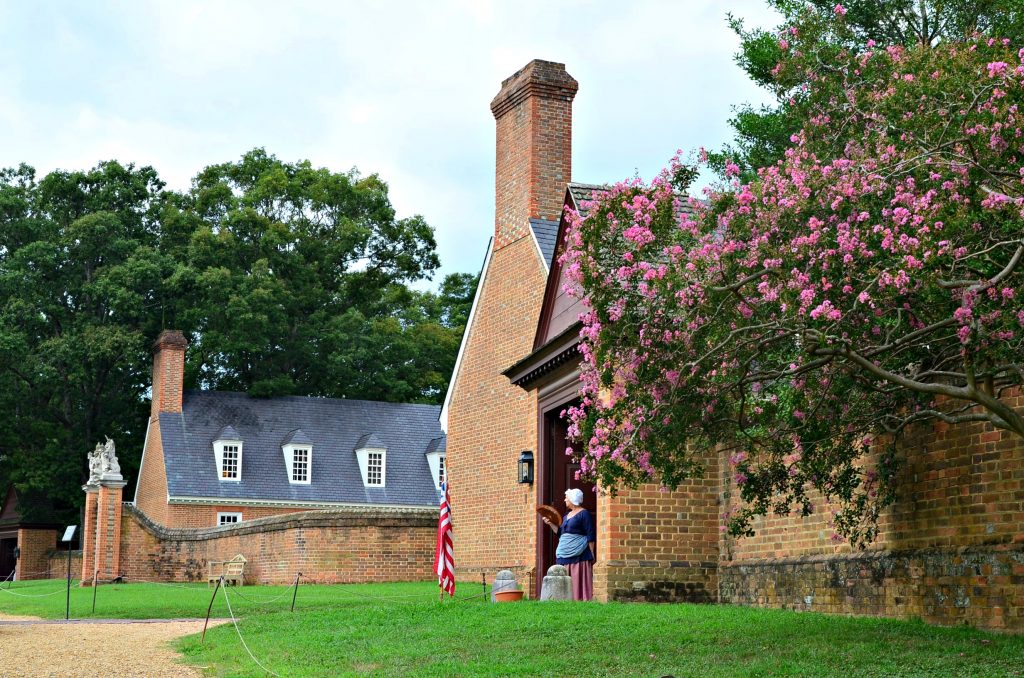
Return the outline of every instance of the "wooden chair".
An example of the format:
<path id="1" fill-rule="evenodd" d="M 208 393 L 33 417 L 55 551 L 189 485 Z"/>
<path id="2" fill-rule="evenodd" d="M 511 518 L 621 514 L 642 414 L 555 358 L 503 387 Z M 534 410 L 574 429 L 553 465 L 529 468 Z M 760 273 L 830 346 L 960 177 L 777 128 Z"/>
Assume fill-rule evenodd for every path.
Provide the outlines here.
<path id="1" fill-rule="evenodd" d="M 244 567 L 247 561 L 240 553 L 228 561 L 208 561 L 208 581 L 210 585 L 215 584 L 223 576 L 225 585 L 244 585 Z"/>

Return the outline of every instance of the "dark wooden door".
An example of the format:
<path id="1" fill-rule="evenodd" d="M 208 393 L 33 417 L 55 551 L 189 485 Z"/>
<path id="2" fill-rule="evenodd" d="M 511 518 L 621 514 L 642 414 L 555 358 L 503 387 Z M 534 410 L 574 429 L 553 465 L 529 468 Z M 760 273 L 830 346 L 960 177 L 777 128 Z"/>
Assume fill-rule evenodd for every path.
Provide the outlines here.
<path id="1" fill-rule="evenodd" d="M 14 551 L 17 545 L 17 538 L 8 538 L 6 539 L 0 539 L 0 581 L 9 580 L 12 576 L 16 567 L 16 560 L 14 556 Z"/>
<path id="2" fill-rule="evenodd" d="M 576 480 L 576 474 L 579 470 L 579 464 L 572 461 L 565 453 L 568 444 L 567 437 L 568 422 L 560 417 L 560 413 L 573 403 L 567 403 L 544 413 L 544 449 L 539 481 L 541 503 L 553 506 L 563 515 L 566 511 L 564 496 L 567 489 L 577 488 L 583 491 L 583 507 L 590 511 L 596 522 L 596 496 L 592 483 Z M 541 522 L 542 529 L 538 552 L 538 562 L 539 568 L 537 580 L 536 595 L 540 593 L 540 584 L 549 567 L 555 564 L 555 553 L 557 545 L 557 536 Z"/>

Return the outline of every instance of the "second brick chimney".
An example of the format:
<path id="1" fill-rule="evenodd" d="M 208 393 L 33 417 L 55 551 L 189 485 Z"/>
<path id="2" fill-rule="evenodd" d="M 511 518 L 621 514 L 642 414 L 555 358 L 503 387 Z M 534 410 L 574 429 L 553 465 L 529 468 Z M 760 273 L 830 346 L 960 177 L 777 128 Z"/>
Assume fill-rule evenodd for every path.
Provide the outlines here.
<path id="1" fill-rule="evenodd" d="M 538 60 L 534 60 L 502 82 L 502 89 L 489 105 L 496 120 L 496 206 L 494 251 L 529 234 L 529 218 L 535 218 L 556 221 L 560 219 L 566 185 L 571 179 L 571 149 L 572 103 L 578 89 L 578 82 L 566 72 L 564 64 Z"/>
<path id="2" fill-rule="evenodd" d="M 156 417 L 162 412 L 181 413 L 182 407 L 185 354 L 188 343 L 183 333 L 177 330 L 164 330 L 153 344 L 154 357 L 152 379 L 152 396 L 151 417 Z"/>

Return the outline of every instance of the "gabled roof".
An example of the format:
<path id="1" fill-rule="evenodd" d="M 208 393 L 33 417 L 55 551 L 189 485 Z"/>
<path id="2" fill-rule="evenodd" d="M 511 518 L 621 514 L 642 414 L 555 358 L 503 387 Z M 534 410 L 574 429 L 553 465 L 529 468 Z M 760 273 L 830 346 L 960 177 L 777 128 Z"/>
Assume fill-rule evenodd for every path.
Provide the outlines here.
<path id="1" fill-rule="evenodd" d="M 361 437 L 355 445 L 354 450 L 360 450 L 366 448 L 383 449 L 387 449 L 387 447 L 376 434 L 366 434 Z"/>
<path id="2" fill-rule="evenodd" d="M 609 186 L 605 185 L 572 182 L 567 185 L 567 190 L 574 204 L 574 208 L 584 217 L 588 214 L 589 208 L 583 205 L 584 201 L 592 201 L 594 192 L 609 190 Z"/>
<path id="3" fill-rule="evenodd" d="M 185 391 L 182 413 L 160 413 L 160 428 L 170 501 L 207 500 L 216 499 L 225 501 L 410 506 L 436 506 L 437 491 L 423 450 L 435 439 L 443 435 L 437 420 L 438 406 L 305 397 L 258 399 L 239 393 Z M 388 458 L 385 487 L 364 488 L 355 452 L 361 440 L 370 438 L 368 431 L 374 432 L 380 441 L 387 441 Z M 244 444 L 240 481 L 223 483 L 218 477 L 212 443 L 226 426 L 233 427 Z M 310 485 L 289 483 L 281 446 L 295 432 L 314 442 Z"/>
<path id="4" fill-rule="evenodd" d="M 230 425 L 226 425 L 221 429 L 216 438 L 216 440 L 239 440 L 240 437 L 236 430 Z"/>
<path id="5" fill-rule="evenodd" d="M 301 430 L 303 429 L 295 429 L 287 434 L 281 443 L 281 447 L 288 445 L 313 445 L 314 441 Z"/>
<path id="6" fill-rule="evenodd" d="M 426 449 L 425 454 L 440 453 L 442 454 L 446 452 L 446 435 L 432 440 L 431 440 Z"/>

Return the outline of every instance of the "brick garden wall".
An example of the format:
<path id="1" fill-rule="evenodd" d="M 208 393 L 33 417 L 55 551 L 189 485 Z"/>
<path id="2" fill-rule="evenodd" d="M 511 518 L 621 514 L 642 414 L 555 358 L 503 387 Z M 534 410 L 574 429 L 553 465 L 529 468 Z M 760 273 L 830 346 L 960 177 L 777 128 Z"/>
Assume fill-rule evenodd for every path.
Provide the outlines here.
<path id="1" fill-rule="evenodd" d="M 18 528 L 18 544 L 21 550 L 16 566 L 15 578 L 19 580 L 40 579 L 49 578 L 49 552 L 55 548 L 59 536 L 56 530 L 45 529 Z"/>
<path id="2" fill-rule="evenodd" d="M 208 561 L 225 561 L 240 553 L 247 559 L 245 574 L 246 583 L 276 584 L 291 583 L 298 572 L 302 572 L 304 581 L 323 583 L 342 583 L 428 580 L 434 578 L 433 561 L 438 514 L 432 509 L 339 509 L 303 512 L 254 520 L 230 526 L 199 529 L 165 528 L 153 522 L 132 505 L 124 504 L 122 521 L 120 572 L 130 580 L 181 581 L 206 581 Z"/>
<path id="3" fill-rule="evenodd" d="M 816 513 L 806 518 L 773 516 L 755 522 L 755 537 L 722 540 L 721 597 L 723 602 L 889 616 L 918 616 L 937 623 L 967 622 L 980 626 L 1024 631 L 1024 441 L 980 422 L 952 427 L 941 423 L 917 428 L 902 443 L 898 501 L 879 518 L 879 536 L 866 552 L 856 552 L 843 542 L 833 541 L 829 506 L 819 502 Z M 736 501 L 728 472 L 723 475 L 723 502 Z M 1018 396 L 1013 404 L 1024 407 L 1024 399 Z"/>
<path id="4" fill-rule="evenodd" d="M 68 555 L 66 550 L 55 549 L 48 552 L 48 578 L 53 579 L 62 579 L 67 577 L 68 561 Z M 82 550 L 73 550 L 71 553 L 71 577 L 78 578 L 82 572 Z"/>

